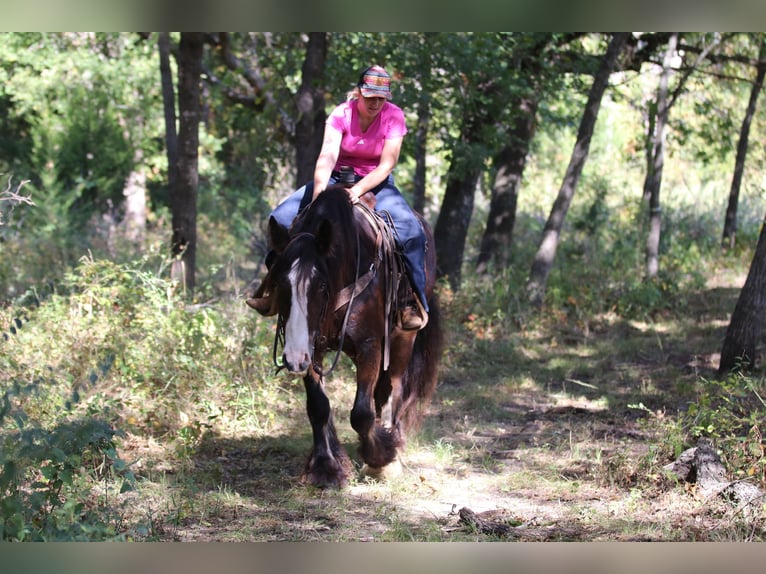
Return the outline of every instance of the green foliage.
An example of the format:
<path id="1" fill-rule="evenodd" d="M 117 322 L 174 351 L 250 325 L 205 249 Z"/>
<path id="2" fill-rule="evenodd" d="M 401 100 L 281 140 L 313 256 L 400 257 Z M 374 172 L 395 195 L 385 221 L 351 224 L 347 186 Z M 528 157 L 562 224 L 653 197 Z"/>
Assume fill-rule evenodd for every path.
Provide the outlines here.
<path id="1" fill-rule="evenodd" d="M 0 256 L 0 298 L 18 296 L 31 286 L 41 289 L 58 280 L 66 267 L 76 262 L 80 255 L 103 241 L 103 233 L 109 222 L 102 216 L 119 217 L 126 178 L 133 169 L 144 171 L 150 184 L 161 173 L 153 168 L 162 149 L 162 128 L 157 66 L 153 43 L 142 41 L 138 34 L 70 33 L 47 34 L 33 33 L 17 34 L 5 33 L 0 45 L 0 99 L 3 103 L 3 139 L 0 144 L 7 152 L 0 161 L 0 171 L 11 168 L 14 178 L 30 180 L 26 191 L 32 195 L 35 205 L 2 230 L 4 244 Z"/>
<path id="2" fill-rule="evenodd" d="M 762 436 L 764 421 L 766 417 L 766 385 L 763 380 L 735 372 L 722 380 L 700 380 L 701 388 L 697 401 L 690 405 L 680 422 L 692 443 L 701 437 L 711 438 L 719 450 L 726 467 L 732 469 L 735 478 L 741 479 L 748 478 L 756 480 L 762 488 L 766 486 L 766 443 Z"/>
<path id="3" fill-rule="evenodd" d="M 272 334 L 265 321 L 253 321 L 254 315 L 239 299 L 224 305 L 185 306 L 175 291 L 176 285 L 160 278 L 164 271 L 163 263 L 148 258 L 125 264 L 85 256 L 52 293 L 32 306 L 7 308 L 1 313 L 4 351 L 0 357 L 0 383 L 6 394 L 0 414 L 0 443 L 4 472 L 0 486 L 0 511 L 6 540 L 81 540 L 133 536 L 132 532 L 146 529 L 140 516 L 125 517 L 123 497 L 127 488 L 141 487 L 120 452 L 124 431 L 167 439 L 180 464 L 192 457 L 208 433 L 245 428 L 271 434 L 280 409 L 295 409 L 301 397 L 284 394 L 263 356 L 269 356 Z"/>
<path id="4" fill-rule="evenodd" d="M 41 386 L 56 385 L 56 380 L 42 380 L 26 385 L 13 382 L 3 395 L 0 419 L 0 539 L 7 541 L 101 540 L 114 538 L 117 534 L 111 520 L 112 509 L 106 504 L 109 491 L 124 492 L 133 488 L 134 476 L 117 454 L 115 440 L 117 433 L 110 424 L 97 418 L 77 416 L 74 409 L 79 401 L 79 393 L 75 392 L 65 402 L 66 408 L 56 424 L 50 426 L 30 415 L 29 401 L 35 399 Z M 95 492 L 97 485 L 104 494 L 103 503 Z"/>

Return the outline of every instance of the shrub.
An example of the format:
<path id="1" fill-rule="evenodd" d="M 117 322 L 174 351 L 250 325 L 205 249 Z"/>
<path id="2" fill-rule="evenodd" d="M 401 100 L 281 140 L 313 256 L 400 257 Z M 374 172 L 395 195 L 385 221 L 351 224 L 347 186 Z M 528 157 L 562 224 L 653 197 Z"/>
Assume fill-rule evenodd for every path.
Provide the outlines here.
<path id="1" fill-rule="evenodd" d="M 119 492 L 132 488 L 134 477 L 116 453 L 115 438 L 118 432 L 105 421 L 90 417 L 77 417 L 73 408 L 79 398 L 76 394 L 66 401 L 67 413 L 57 424 L 47 427 L 30 418 L 23 408 L 25 400 L 51 381 L 41 381 L 28 385 L 14 384 L 3 394 L 0 412 L 0 522 L 0 539 L 8 541 L 99 540 L 115 538 L 115 526 L 109 523 L 109 508 L 94 502 L 96 484 L 103 482 L 104 492 L 116 487 Z"/>
<path id="2" fill-rule="evenodd" d="M 761 487 L 766 487 L 766 443 L 763 439 L 762 434 L 766 417 L 766 403 L 763 398 L 764 394 L 764 382 L 741 373 L 734 373 L 721 380 L 702 381 L 702 389 L 696 402 L 692 403 L 680 420 L 692 444 L 700 437 L 710 438 L 717 447 L 727 468 L 731 469 L 736 479 L 751 478 L 759 482 Z"/>

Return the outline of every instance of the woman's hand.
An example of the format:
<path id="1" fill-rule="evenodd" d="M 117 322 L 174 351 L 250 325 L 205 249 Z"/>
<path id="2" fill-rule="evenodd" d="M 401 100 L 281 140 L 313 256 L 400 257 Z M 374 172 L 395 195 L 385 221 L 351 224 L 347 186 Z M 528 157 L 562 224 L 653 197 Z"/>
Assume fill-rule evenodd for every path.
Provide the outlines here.
<path id="1" fill-rule="evenodd" d="M 350 199 L 352 206 L 359 202 L 360 198 L 363 193 L 360 188 L 356 185 L 353 186 L 346 189 Z"/>

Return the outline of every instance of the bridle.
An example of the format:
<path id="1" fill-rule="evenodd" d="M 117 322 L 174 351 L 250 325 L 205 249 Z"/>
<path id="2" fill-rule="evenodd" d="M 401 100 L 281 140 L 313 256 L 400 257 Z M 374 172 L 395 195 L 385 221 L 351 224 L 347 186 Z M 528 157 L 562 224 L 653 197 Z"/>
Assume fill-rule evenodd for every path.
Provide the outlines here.
<path id="1" fill-rule="evenodd" d="M 356 236 L 357 247 L 356 254 L 355 277 L 354 282 L 339 293 L 339 304 L 336 304 L 335 311 L 339 310 L 344 304 L 343 299 L 348 298 L 348 304 L 345 312 L 340 334 L 338 347 L 331 367 L 326 371 L 313 360 L 319 334 L 319 329 L 315 332 L 311 347 L 311 366 L 320 377 L 328 376 L 334 371 L 341 355 L 349 318 L 354 298 L 367 286 L 375 275 L 376 265 L 372 263 L 369 270 L 360 282 L 361 250 L 361 244 L 359 232 Z M 279 361 L 279 348 L 284 348 L 286 319 L 280 311 L 277 316 L 277 322 L 272 357 L 277 374 L 286 366 Z M 329 292 L 325 289 L 324 300 L 320 309 L 318 325 L 323 325 L 326 318 L 327 310 L 329 306 Z M 315 237 L 307 232 L 301 232 L 291 239 L 288 246 L 301 237 L 309 236 Z M 350 294 L 346 295 L 346 290 L 351 287 Z"/>
<path id="2" fill-rule="evenodd" d="M 355 277 L 353 282 L 342 289 L 338 293 L 334 310 L 336 312 L 346 305 L 335 356 L 329 369 L 325 370 L 313 359 L 320 333 L 319 329 L 315 332 L 311 347 L 311 364 L 314 371 L 321 377 L 329 376 L 335 369 L 341 356 L 349 319 L 355 297 L 362 293 L 376 276 L 380 262 L 387 261 L 386 269 L 389 279 L 385 297 L 385 316 L 390 318 L 392 309 L 396 309 L 397 286 L 398 282 L 396 278 L 401 270 L 401 264 L 394 253 L 395 237 L 394 226 L 390 224 L 391 218 L 389 214 L 384 212 L 389 221 L 388 226 L 382 216 L 361 203 L 354 204 L 361 210 L 376 233 L 375 248 L 376 255 L 367 271 L 361 276 L 361 232 L 356 232 L 356 246 Z M 286 366 L 279 361 L 279 349 L 284 348 L 286 319 L 280 311 L 277 316 L 277 322 L 272 357 L 277 373 Z M 384 370 L 388 369 L 390 349 L 390 329 L 387 320 L 386 324 L 383 366 Z M 324 324 L 329 305 L 329 292 L 325 289 L 325 295 L 319 315 L 319 326 Z M 304 236 L 315 237 L 312 233 L 300 232 L 290 239 L 287 246 Z"/>

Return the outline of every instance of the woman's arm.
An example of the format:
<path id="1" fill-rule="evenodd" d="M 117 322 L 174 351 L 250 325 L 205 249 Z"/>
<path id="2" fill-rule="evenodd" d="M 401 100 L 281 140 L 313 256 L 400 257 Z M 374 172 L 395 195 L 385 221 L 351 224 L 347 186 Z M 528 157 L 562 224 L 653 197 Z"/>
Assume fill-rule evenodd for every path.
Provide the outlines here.
<path id="1" fill-rule="evenodd" d="M 363 195 L 377 186 L 381 183 L 390 175 L 397 163 L 400 153 L 403 140 L 403 136 L 386 140 L 383 148 L 378 166 L 353 186 L 349 190 L 352 200 L 357 200 Z"/>
<path id="2" fill-rule="evenodd" d="M 314 185 L 312 201 L 326 188 L 333 169 L 338 159 L 342 137 L 342 133 L 330 125 L 325 126 L 323 143 L 315 165 L 314 176 Z"/>

